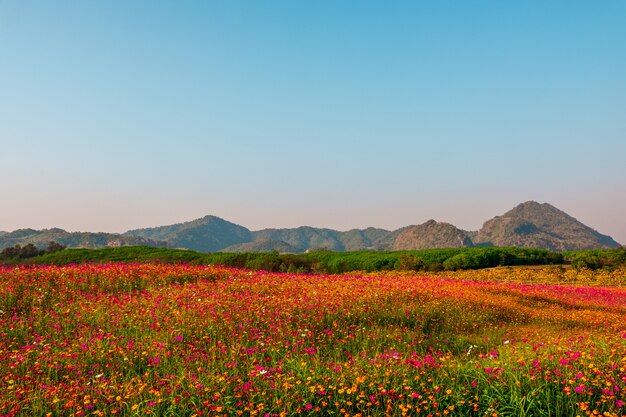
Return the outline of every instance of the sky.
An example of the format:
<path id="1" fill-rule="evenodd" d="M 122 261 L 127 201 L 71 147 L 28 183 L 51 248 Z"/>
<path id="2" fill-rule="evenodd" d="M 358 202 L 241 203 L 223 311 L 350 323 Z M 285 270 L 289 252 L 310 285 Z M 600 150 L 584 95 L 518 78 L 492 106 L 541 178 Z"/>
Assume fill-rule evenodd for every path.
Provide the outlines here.
<path id="1" fill-rule="evenodd" d="M 70 231 L 122 232 L 130 229 L 178 223 L 211 214 L 250 228 L 313 226 L 344 230 L 371 226 L 392 229 L 433 219 L 448 222 L 467 230 L 477 230 L 487 220 L 529 200 L 550 203 L 598 231 L 626 244 L 626 4 L 622 1 L 263 1 L 70 1 L 0 0 L 0 230 L 60 227 Z"/>

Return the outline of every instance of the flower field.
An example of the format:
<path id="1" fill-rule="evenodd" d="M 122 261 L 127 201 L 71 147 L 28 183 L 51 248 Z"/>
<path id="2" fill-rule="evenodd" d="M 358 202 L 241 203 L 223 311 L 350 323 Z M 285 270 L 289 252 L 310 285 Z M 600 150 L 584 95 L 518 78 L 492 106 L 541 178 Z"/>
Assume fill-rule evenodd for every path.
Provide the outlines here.
<path id="1" fill-rule="evenodd" d="M 206 266 L 137 264 L 110 264 L 60 267 L 45 266 L 0 268 L 0 416 L 206 415 L 255 416 L 320 415 L 544 416 L 626 415 L 626 291 L 621 273 L 589 272 L 579 281 L 572 275 L 566 284 L 555 285 L 548 277 L 555 270 L 468 271 L 427 276 L 401 272 L 354 275 L 314 275 L 255 272 Z"/>

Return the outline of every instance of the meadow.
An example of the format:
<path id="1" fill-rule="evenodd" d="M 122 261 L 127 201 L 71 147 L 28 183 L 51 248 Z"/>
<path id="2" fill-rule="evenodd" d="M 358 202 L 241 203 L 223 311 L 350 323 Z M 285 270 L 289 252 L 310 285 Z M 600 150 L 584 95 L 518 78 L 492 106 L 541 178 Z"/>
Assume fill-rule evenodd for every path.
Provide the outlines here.
<path id="1" fill-rule="evenodd" d="M 0 416 L 206 415 L 281 416 L 295 415 L 380 416 L 426 415 L 437 416 L 626 416 L 626 280 L 623 270 L 573 271 L 556 267 L 524 269 L 514 268 L 440 272 L 390 271 L 336 275 L 265 272 L 212 266 L 112 263 L 58 266 L 0 266 Z"/>

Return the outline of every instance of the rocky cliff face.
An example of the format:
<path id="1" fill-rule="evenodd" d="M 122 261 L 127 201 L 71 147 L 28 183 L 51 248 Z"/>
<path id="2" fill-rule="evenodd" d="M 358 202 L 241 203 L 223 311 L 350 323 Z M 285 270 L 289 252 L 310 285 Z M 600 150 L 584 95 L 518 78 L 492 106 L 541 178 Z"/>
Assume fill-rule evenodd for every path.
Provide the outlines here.
<path id="1" fill-rule="evenodd" d="M 610 237 L 599 233 L 560 210 L 549 204 L 545 203 L 541 204 L 533 201 L 529 201 L 521 204 L 502 215 L 485 222 L 474 238 L 474 243 L 480 245 L 530 247 L 562 251 L 601 248 L 610 248 L 619 247 L 619 244 Z"/>
<path id="2" fill-rule="evenodd" d="M 438 222 L 430 220 L 420 225 L 410 226 L 402 229 L 396 236 L 391 247 L 392 250 L 413 250 L 433 248 L 446 248 L 469 247 L 474 246 L 467 233 L 448 223 Z"/>

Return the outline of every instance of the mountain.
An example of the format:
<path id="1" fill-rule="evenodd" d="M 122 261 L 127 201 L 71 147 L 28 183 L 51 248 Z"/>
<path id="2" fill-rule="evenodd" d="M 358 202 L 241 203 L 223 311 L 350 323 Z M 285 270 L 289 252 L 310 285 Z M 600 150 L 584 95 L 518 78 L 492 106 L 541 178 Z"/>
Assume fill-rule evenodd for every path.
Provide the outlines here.
<path id="1" fill-rule="evenodd" d="M 478 245 L 511 246 L 541 248 L 560 251 L 602 248 L 613 248 L 621 246 L 610 237 L 602 234 L 578 221 L 564 212 L 547 203 L 540 204 L 534 201 L 528 201 L 517 206 L 511 210 L 486 222 L 474 237 L 474 243 Z"/>
<path id="2" fill-rule="evenodd" d="M 99 247 L 129 245 L 163 246 L 190 249 L 202 252 L 233 251 L 297 253 L 313 249 L 325 249 L 337 251 L 382 250 L 386 251 L 481 246 L 509 246 L 542 248 L 559 251 L 601 248 L 612 248 L 621 246 L 614 240 L 587 226 L 550 204 L 528 201 L 517 206 L 511 210 L 484 223 L 479 231 L 464 231 L 448 223 L 431 220 L 419 225 L 408 226 L 392 231 L 377 228 L 357 229 L 343 231 L 305 226 L 295 228 L 252 230 L 214 216 L 206 216 L 192 221 L 165 226 L 131 230 L 121 235 L 104 233 L 70 233 L 60 229 L 35 230 L 31 229 L 22 229 L 11 232 L 0 232 L 0 249 L 18 244 L 33 243 L 44 249 L 51 240 L 70 247 Z"/>
<path id="3" fill-rule="evenodd" d="M 341 233 L 331 229 L 315 228 L 307 226 L 303 226 L 293 229 L 266 229 L 255 232 L 252 231 L 253 241 L 282 241 L 297 249 L 298 252 L 303 252 L 308 249 L 315 248 L 323 248 L 335 251 L 346 251 L 345 246 L 337 234 Z"/>
<path id="4" fill-rule="evenodd" d="M 425 223 L 415 226 L 410 226 L 400 229 L 393 240 L 391 248 L 394 250 L 414 250 L 434 248 L 446 248 L 469 247 L 475 246 L 467 233 L 448 223 L 438 222 L 434 220 L 430 220 Z"/>
<path id="5" fill-rule="evenodd" d="M 202 252 L 214 252 L 236 244 L 245 243 L 252 241 L 252 236 L 250 231 L 246 228 L 235 224 L 214 216 L 205 216 L 205 217 L 188 222 L 165 226 L 132 230 L 124 233 L 124 236 L 139 236 L 150 239 L 167 241 L 172 247 L 190 249 Z"/>
<path id="6" fill-rule="evenodd" d="M 375 242 L 386 236 L 392 232 L 382 229 L 370 228 L 362 230 L 354 229 L 343 232 L 335 230 L 323 228 L 317 228 L 306 226 L 302 226 L 294 229 L 265 229 L 258 231 L 252 232 L 253 241 L 283 241 L 296 248 L 298 252 L 302 252 L 313 249 L 325 249 L 335 251 L 354 251 L 374 249 Z"/>
<path id="7" fill-rule="evenodd" d="M 50 229 L 39 230 L 29 229 L 21 229 L 11 232 L 5 232 L 0 235 L 0 250 L 8 247 L 12 247 L 16 245 L 24 246 L 31 243 L 41 249 L 47 248 L 49 242 L 53 241 L 69 247 L 96 248 L 114 246 L 134 246 L 139 245 L 159 247 L 167 247 L 167 243 L 163 241 L 159 241 L 137 236 L 123 236 L 119 234 L 105 233 L 77 232 L 68 232 L 62 229 L 54 228 Z"/>
<path id="8" fill-rule="evenodd" d="M 280 253 L 295 253 L 302 252 L 293 246 L 283 241 L 267 240 L 263 240 L 261 241 L 249 242 L 231 246 L 225 248 L 219 251 L 222 252 L 232 253 L 243 252 L 272 252 L 276 251 Z"/>
<path id="9" fill-rule="evenodd" d="M 378 242 L 388 237 L 392 232 L 382 229 L 381 229 L 371 227 L 363 230 L 358 229 L 354 229 L 344 232 L 339 232 L 339 237 L 347 251 L 351 251 L 372 250 L 376 249 L 377 243 Z"/>
<path id="10" fill-rule="evenodd" d="M 419 249 L 482 246 L 512 246 L 542 248 L 560 251 L 582 249 L 619 247 L 618 243 L 608 236 L 603 235 L 549 204 L 530 201 L 521 204 L 504 214 L 487 221 L 479 231 L 464 231 L 448 223 L 430 220 L 422 224 L 404 227 L 394 231 L 372 228 L 344 231 L 306 226 L 292 228 L 251 231 L 243 227 L 210 215 L 190 222 L 168 226 L 130 231 L 124 235 L 135 235 L 168 242 L 170 246 L 186 248 L 202 251 L 261 251 L 302 252 L 313 249 L 326 249 L 336 251 L 381 250 L 415 250 Z"/>

